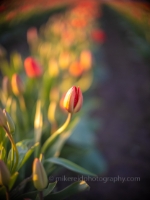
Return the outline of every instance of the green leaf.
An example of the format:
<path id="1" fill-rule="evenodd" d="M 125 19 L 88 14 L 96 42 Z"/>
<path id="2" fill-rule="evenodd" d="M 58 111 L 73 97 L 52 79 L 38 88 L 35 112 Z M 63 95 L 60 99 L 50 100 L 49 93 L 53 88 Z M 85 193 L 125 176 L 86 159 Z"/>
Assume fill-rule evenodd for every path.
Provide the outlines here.
<path id="1" fill-rule="evenodd" d="M 60 134 L 59 133 L 55 134 L 54 134 L 51 136 L 50 137 L 48 140 L 49 140 L 49 146 L 48 151 L 47 151 L 44 153 L 45 157 L 58 157 L 60 153 L 62 148 L 64 145 L 66 141 L 70 136 L 72 133 L 72 131 L 66 131 L 68 132 L 64 132 Z M 77 124 L 79 120 L 80 119 L 76 119 L 71 122 L 70 130 L 72 130 Z M 44 146 L 46 145 L 43 145 L 42 150 L 40 151 L 44 152 L 45 151 L 45 147 Z"/>
<path id="2" fill-rule="evenodd" d="M 30 198 L 31 199 L 35 199 L 37 194 L 38 194 L 39 191 L 31 191 L 33 192 L 29 192 L 24 194 L 18 197 L 20 198 L 17 199 L 21 200 L 20 199 Z"/>
<path id="3" fill-rule="evenodd" d="M 6 197 L 6 193 L 5 195 L 6 190 L 4 186 L 3 186 L 1 187 L 0 188 L 0 199 L 5 199 Z"/>
<path id="4" fill-rule="evenodd" d="M 17 184 L 17 187 L 12 190 L 11 193 L 12 199 L 21 199 L 19 198 L 23 193 L 23 191 L 26 186 L 27 183 L 31 182 L 32 178 L 33 177 L 29 177 L 25 178 L 18 186 Z"/>
<path id="5" fill-rule="evenodd" d="M 95 144 L 95 136 L 91 130 L 90 126 L 89 128 L 90 121 L 85 118 L 81 118 L 78 122 L 76 126 L 73 128 L 72 133 L 69 139 L 68 138 L 68 142 L 72 144 L 76 144 L 81 146 L 94 146 Z"/>
<path id="6" fill-rule="evenodd" d="M 92 176 L 97 176 L 93 173 L 92 173 L 76 164 L 66 159 L 62 158 L 48 158 L 50 159 L 46 159 L 45 162 L 48 162 L 60 165 L 70 170 L 78 173 Z"/>
<path id="7" fill-rule="evenodd" d="M 6 158 L 6 151 L 4 147 L 5 146 L 0 146 L 0 150 L 1 148 L 0 153 L 0 158 L 1 160 L 5 160 Z"/>
<path id="8" fill-rule="evenodd" d="M 77 164 L 82 167 L 97 174 L 101 174 L 106 172 L 108 167 L 107 163 L 104 157 L 99 150 L 95 147 L 90 147 L 86 146 L 81 148 L 81 146 L 65 145 L 65 146 L 61 152 L 61 157 L 62 157 L 76 163 Z M 72 156 L 73 155 L 75 156 Z"/>
<path id="9" fill-rule="evenodd" d="M 9 190 L 11 190 L 19 174 L 20 173 L 16 172 L 11 176 L 10 180 L 8 188 L 9 186 Z"/>
<path id="10" fill-rule="evenodd" d="M 50 183 L 49 184 L 47 188 L 43 190 L 43 195 L 44 197 L 51 193 L 55 187 L 57 183 L 57 181 L 54 181 L 56 182 Z"/>
<path id="11" fill-rule="evenodd" d="M 45 157 L 58 157 L 64 144 L 71 134 L 71 133 L 72 132 L 68 131 L 66 132 L 65 132 L 61 134 L 57 134 L 55 138 L 51 141 L 50 145 L 49 145 L 50 147 L 46 153 L 45 151 Z"/>
<path id="12" fill-rule="evenodd" d="M 21 141 L 16 144 L 18 150 L 19 156 L 19 161 L 17 170 L 19 170 L 27 160 L 32 153 L 35 148 L 38 144 L 36 143 L 35 145 L 31 146 L 33 143 L 33 139 L 27 139 L 22 141 Z"/>
<path id="13" fill-rule="evenodd" d="M 64 189 L 56 193 L 48 195 L 48 196 L 43 199 L 48 200 L 59 200 L 57 199 L 61 200 L 66 199 L 66 198 L 78 193 L 83 191 L 88 190 L 90 189 L 89 185 L 84 181 L 80 181 L 76 182 L 72 184 Z"/>
<path id="14" fill-rule="evenodd" d="M 24 165 L 31 155 L 35 149 L 39 144 L 40 143 L 37 143 L 31 147 L 26 153 L 24 157 L 23 156 L 22 160 L 19 165 L 17 170 L 18 170 Z"/>
<path id="15" fill-rule="evenodd" d="M 43 195 L 44 197 L 48 195 L 52 192 L 55 187 L 57 183 L 57 181 L 56 181 L 52 183 L 49 183 L 48 187 L 47 188 L 43 190 Z M 36 199 L 36 200 L 40 200 L 39 195 L 38 195 Z"/>

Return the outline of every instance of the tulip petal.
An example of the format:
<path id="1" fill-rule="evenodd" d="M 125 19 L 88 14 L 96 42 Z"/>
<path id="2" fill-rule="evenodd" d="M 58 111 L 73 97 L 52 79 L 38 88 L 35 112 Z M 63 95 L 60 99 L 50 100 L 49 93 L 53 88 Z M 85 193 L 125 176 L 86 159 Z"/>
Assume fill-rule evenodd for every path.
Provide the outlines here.
<path id="1" fill-rule="evenodd" d="M 75 108 L 74 107 L 74 112 L 77 112 L 81 109 L 83 101 L 83 96 L 81 91 L 79 87 L 77 89 L 78 97 L 78 101 Z"/>
<path id="2" fill-rule="evenodd" d="M 65 96 L 63 104 L 65 109 L 69 112 L 73 112 L 74 104 L 75 92 L 75 88 L 73 87 L 69 89 Z"/>

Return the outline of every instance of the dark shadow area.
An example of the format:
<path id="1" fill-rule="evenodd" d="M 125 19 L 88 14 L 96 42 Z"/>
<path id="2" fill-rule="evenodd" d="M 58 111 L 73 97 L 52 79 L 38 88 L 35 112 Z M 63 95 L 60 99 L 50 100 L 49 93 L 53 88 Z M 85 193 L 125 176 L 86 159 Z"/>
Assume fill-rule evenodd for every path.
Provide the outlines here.
<path id="1" fill-rule="evenodd" d="M 94 114 L 101 119 L 102 119 L 103 123 L 102 129 L 97 131 L 98 137 L 97 145 L 105 157 L 108 163 L 108 172 L 101 177 L 105 177 L 106 182 L 102 181 L 98 181 L 88 182 L 91 187 L 91 189 L 89 193 L 78 199 L 86 199 L 90 200 L 97 199 L 97 200 L 101 199 L 105 200 L 110 199 L 120 199 L 124 200 L 129 199 L 147 199 L 150 195 L 149 187 L 150 183 L 150 176 L 149 172 L 150 166 L 150 92 L 150 67 L 143 59 L 139 53 L 136 46 L 129 39 L 130 30 L 127 29 L 120 26 L 120 20 L 109 8 L 104 6 L 103 11 L 102 24 L 107 36 L 106 42 L 103 46 L 103 57 L 107 70 L 109 73 L 109 78 L 104 82 L 99 84 L 93 93 L 101 99 L 104 105 Z M 110 179 L 116 176 L 116 182 L 114 182 Z M 125 182 L 120 178 L 125 178 Z M 140 179 L 135 180 L 136 176 Z"/>

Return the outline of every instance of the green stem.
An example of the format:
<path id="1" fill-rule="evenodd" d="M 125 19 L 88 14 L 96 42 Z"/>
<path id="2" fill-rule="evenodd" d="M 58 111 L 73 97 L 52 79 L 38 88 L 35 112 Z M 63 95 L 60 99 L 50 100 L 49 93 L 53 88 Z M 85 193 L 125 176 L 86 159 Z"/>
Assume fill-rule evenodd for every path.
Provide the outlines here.
<path id="1" fill-rule="evenodd" d="M 19 161 L 19 157 L 18 150 L 14 141 L 13 138 L 9 132 L 10 131 L 6 128 L 8 127 L 4 127 L 4 131 L 5 130 L 7 135 L 9 139 L 16 154 L 16 161 L 14 166 L 12 170 L 13 170 L 13 173 L 16 169 Z"/>
<path id="2" fill-rule="evenodd" d="M 43 192 L 41 191 L 39 191 L 39 196 L 40 200 L 41 200 L 45 199 L 43 197 Z"/>
<path id="3" fill-rule="evenodd" d="M 7 186 L 5 186 L 6 194 L 6 200 L 9 200 L 10 199 L 9 190 Z"/>
<path id="4" fill-rule="evenodd" d="M 71 119 L 72 115 L 71 113 L 68 113 L 68 115 L 67 119 L 63 125 L 56 131 L 51 135 L 53 136 L 51 136 L 47 139 L 43 145 L 42 149 L 41 150 L 42 153 L 44 153 L 49 146 L 49 145 L 56 137 L 58 135 L 64 131 L 67 127 L 68 126 Z"/>
<path id="5" fill-rule="evenodd" d="M 17 196 L 20 195 L 20 194 L 23 190 L 27 183 L 32 180 L 32 176 L 28 177 L 22 181 L 18 186 L 17 184 L 17 187 L 12 190 L 14 191 L 11 191 L 11 194 L 13 197 L 14 200 L 16 198 L 17 200 Z"/>
<path id="6" fill-rule="evenodd" d="M 22 110 L 22 111 L 26 111 L 26 107 L 24 99 L 25 98 L 21 95 L 23 94 L 19 95 L 19 100 L 20 106 Z"/>

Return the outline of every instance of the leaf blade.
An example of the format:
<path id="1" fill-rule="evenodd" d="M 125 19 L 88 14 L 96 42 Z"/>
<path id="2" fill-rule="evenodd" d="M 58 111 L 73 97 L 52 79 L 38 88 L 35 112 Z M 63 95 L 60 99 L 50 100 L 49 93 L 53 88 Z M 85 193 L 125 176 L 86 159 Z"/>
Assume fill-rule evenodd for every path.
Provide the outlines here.
<path id="1" fill-rule="evenodd" d="M 49 162 L 60 165 L 70 170 L 81 174 L 93 176 L 96 176 L 94 173 L 90 172 L 87 170 L 72 162 L 66 159 L 62 158 L 48 158 L 50 159 L 46 159 L 45 162 Z"/>

